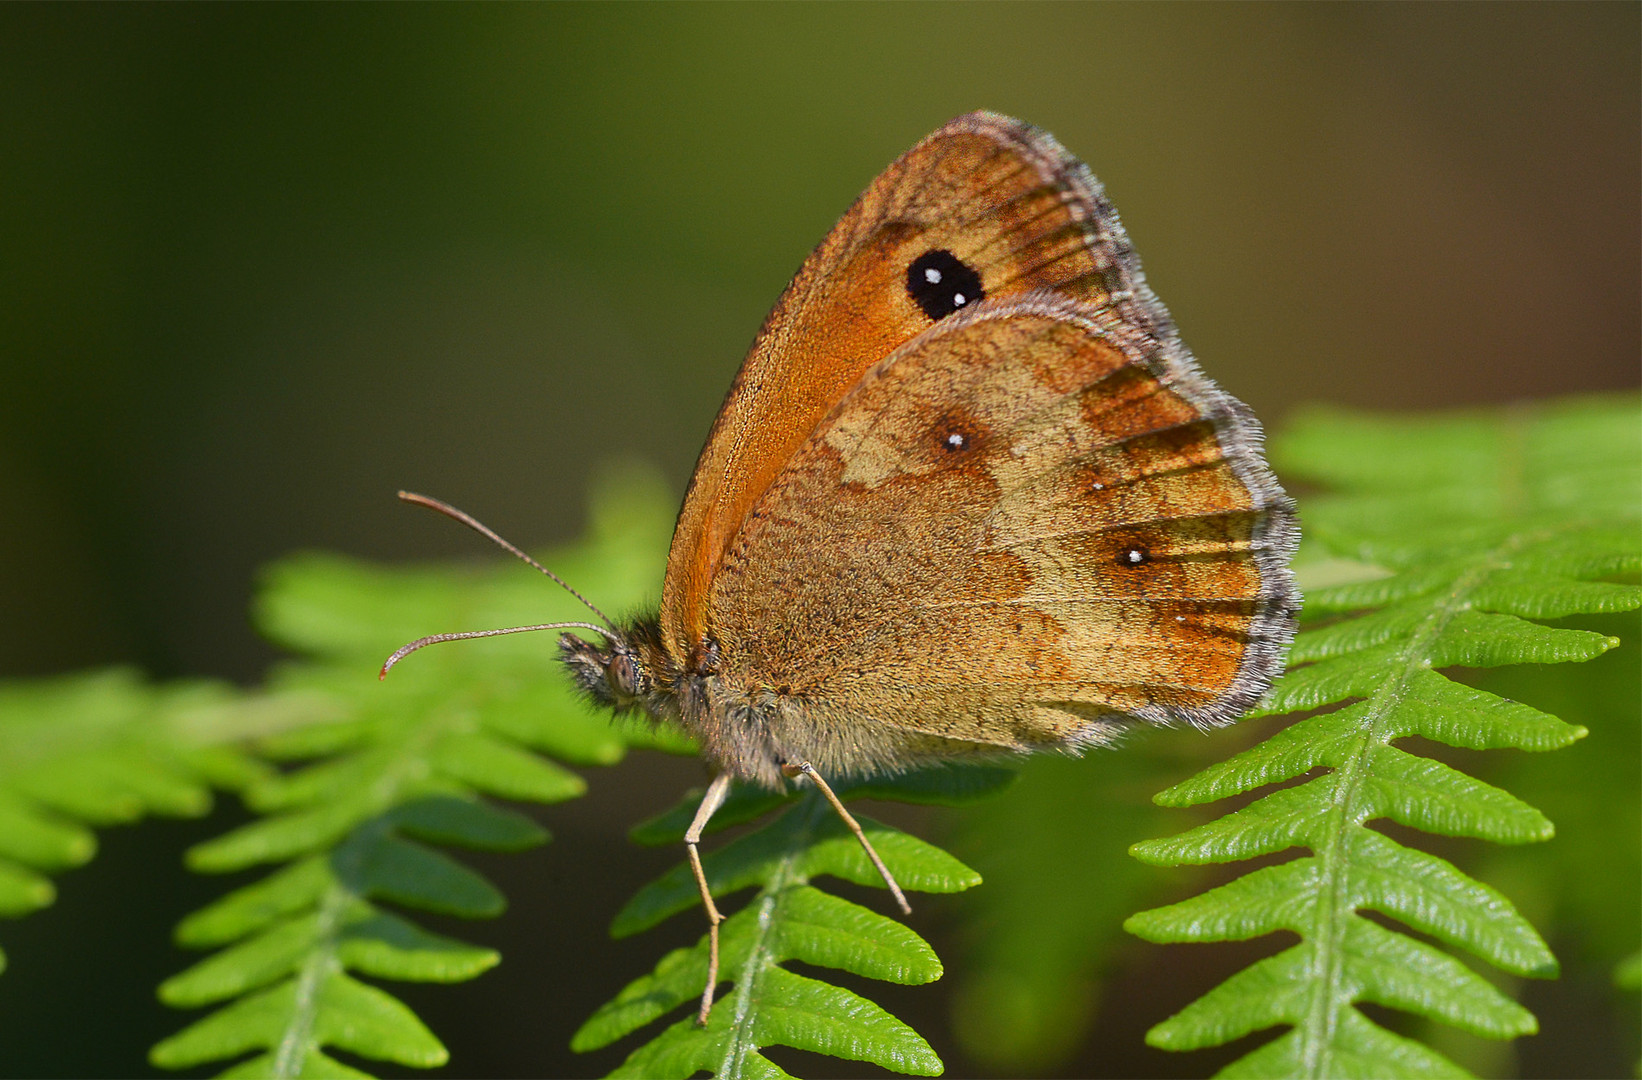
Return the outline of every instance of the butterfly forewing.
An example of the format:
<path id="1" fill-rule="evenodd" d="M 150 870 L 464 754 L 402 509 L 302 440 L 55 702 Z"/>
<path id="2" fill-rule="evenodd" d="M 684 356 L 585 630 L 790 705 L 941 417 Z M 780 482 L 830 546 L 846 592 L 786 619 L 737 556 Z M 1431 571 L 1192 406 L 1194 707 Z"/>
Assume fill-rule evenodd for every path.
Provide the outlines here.
<path id="1" fill-rule="evenodd" d="M 1136 330 L 1154 331 L 1157 313 L 1134 300 L 1133 266 L 1126 237 L 1087 170 L 1044 133 L 1006 117 L 977 113 L 959 118 L 922 141 L 879 176 L 805 263 L 761 330 L 712 430 L 686 497 L 669 560 L 660 621 L 668 649 L 682 659 L 698 649 L 708 628 L 708 592 L 723 554 L 752 508 L 815 428 L 872 365 L 946 317 L 982 302 L 1046 289 L 1096 308 L 1111 306 Z"/>

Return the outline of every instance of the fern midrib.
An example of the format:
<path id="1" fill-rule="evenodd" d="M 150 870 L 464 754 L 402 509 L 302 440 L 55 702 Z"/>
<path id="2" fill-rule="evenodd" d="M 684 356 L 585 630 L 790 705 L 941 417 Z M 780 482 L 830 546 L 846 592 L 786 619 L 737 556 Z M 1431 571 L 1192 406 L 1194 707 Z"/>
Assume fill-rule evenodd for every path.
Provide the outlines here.
<path id="1" fill-rule="evenodd" d="M 1544 538 L 1548 532 L 1515 535 L 1480 557 L 1476 566 L 1460 575 L 1400 652 L 1394 676 L 1372 694 L 1353 754 L 1339 767 L 1332 812 L 1333 823 L 1322 850 L 1317 852 L 1323 878 L 1311 938 L 1317 950 L 1312 969 L 1320 976 L 1313 981 L 1306 1022 L 1300 1025 L 1302 1071 L 1308 1077 L 1325 1078 L 1334 1072 L 1326 1055 L 1333 1043 L 1341 1009 L 1353 1007 L 1351 1001 L 1342 1002 L 1338 990 L 1343 962 L 1343 937 L 1348 922 L 1338 916 L 1345 903 L 1349 877 L 1343 853 L 1350 829 L 1360 827 L 1368 811 L 1360 806 L 1360 794 L 1368 773 L 1368 760 L 1374 748 L 1390 741 L 1381 736 L 1389 717 L 1406 696 L 1413 677 L 1430 668 L 1429 649 L 1452 620 L 1470 607 L 1469 597 L 1495 572 L 1509 568 L 1510 556 L 1527 544 Z"/>
<path id="2" fill-rule="evenodd" d="M 793 846 L 775 865 L 755 903 L 759 905 L 756 934 L 746 960 L 737 976 L 734 998 L 734 1013 L 725 1054 L 714 1074 L 721 1080 L 741 1080 L 747 1053 L 757 1049 L 753 1044 L 751 1028 L 753 1011 L 764 971 L 775 962 L 768 946 L 774 927 L 774 910 L 784 889 L 804 880 L 795 867 L 813 835 L 816 818 L 822 804 L 816 792 L 812 790 L 806 795 L 804 803 L 792 812 L 804 814 L 803 829 L 795 834 Z"/>
<path id="3" fill-rule="evenodd" d="M 275 1048 L 269 1074 L 282 1080 L 299 1076 L 308 1052 L 313 1046 L 313 1030 L 317 1017 L 320 993 L 325 981 L 340 969 L 336 941 L 343 916 L 353 898 L 353 893 L 338 882 L 328 888 L 318 911 L 316 940 L 319 944 L 304 962 L 295 983 L 291 1016 Z"/>
<path id="4" fill-rule="evenodd" d="M 337 945 L 345 914 L 354 902 L 366 900 L 343 882 L 356 879 L 359 869 L 357 851 L 346 851 L 341 858 L 335 848 L 331 857 L 342 864 L 334 867 L 333 882 L 318 905 L 316 943 L 299 971 L 294 990 L 292 1012 L 276 1046 L 269 1074 L 279 1080 L 299 1077 L 308 1051 L 315 1048 L 313 1032 L 318 1013 L 320 994 L 325 981 L 342 970 Z M 383 810 L 393 806 L 404 786 L 424 771 L 416 766 L 435 736 L 448 728 L 470 727 L 461 720 L 461 709 L 454 713 L 443 713 L 418 726 L 419 731 L 399 745 L 400 752 L 371 787 L 372 801 Z M 385 832 L 388 826 L 378 821 L 375 826 Z"/>

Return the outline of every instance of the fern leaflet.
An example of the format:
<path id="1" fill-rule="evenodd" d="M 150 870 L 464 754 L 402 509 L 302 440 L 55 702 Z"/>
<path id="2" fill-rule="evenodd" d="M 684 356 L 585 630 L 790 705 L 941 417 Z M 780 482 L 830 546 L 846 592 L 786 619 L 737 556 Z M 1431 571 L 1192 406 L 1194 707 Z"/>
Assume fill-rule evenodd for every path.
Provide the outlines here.
<path id="1" fill-rule="evenodd" d="M 154 1064 L 175 1069 L 257 1053 L 229 1071 L 235 1076 L 359 1075 L 326 1053 L 330 1049 L 413 1067 L 436 1067 L 449 1057 L 439 1040 L 395 997 L 354 977 L 449 982 L 471 979 L 499 961 L 496 952 L 426 932 L 380 903 L 473 918 L 498 915 L 505 900 L 488 881 L 429 844 L 512 851 L 544 842 L 547 834 L 527 818 L 486 802 L 486 797 L 548 803 L 579 796 L 586 783 L 559 763 L 598 765 L 618 761 L 628 744 L 608 723 L 590 716 L 547 663 L 541 638 L 502 638 L 419 654 L 379 684 L 375 670 L 394 647 L 433 628 L 478 628 L 577 616 L 572 600 L 510 564 L 482 571 L 380 568 L 336 556 L 296 557 L 273 567 L 259 601 L 261 623 L 270 637 L 312 658 L 289 664 L 269 681 L 271 697 L 323 702 L 331 720 L 257 741 L 261 755 L 304 765 L 249 785 L 244 797 L 263 818 L 194 848 L 187 861 L 199 872 L 227 872 L 264 864 L 285 864 L 270 876 L 224 897 L 181 923 L 177 938 L 187 947 L 227 947 L 162 985 L 161 998 L 178 1008 L 229 1003 L 152 1049 Z M 647 579 L 634 569 L 657 560 L 668 522 L 654 483 L 629 478 L 596 498 L 592 543 L 551 558 L 617 604 L 641 600 Z"/>
<path id="2" fill-rule="evenodd" d="M 721 977 L 735 984 L 717 1003 L 705 1029 L 691 1015 L 676 1022 L 632 1053 L 612 1076 L 685 1078 L 703 1070 L 722 1078 L 786 1076 L 761 1050 L 774 1044 L 868 1062 L 913 1075 L 938 1075 L 943 1066 L 925 1041 L 899 1019 L 849 990 L 787 970 L 782 964 L 795 961 L 908 985 L 939 979 L 943 967 L 927 943 L 903 924 L 814 887 L 812 879 L 826 873 L 862 885 L 881 886 L 883 882 L 861 849 L 817 791 L 783 795 L 738 786 L 712 821 L 710 832 L 753 819 L 778 806 L 786 807 L 772 822 L 703 857 L 704 869 L 715 897 L 758 885 L 758 895 L 721 925 Z M 674 951 L 590 1018 L 574 1036 L 572 1049 L 587 1052 L 604 1046 L 700 997 L 708 968 L 706 936 L 694 947 Z M 870 797 L 952 805 L 984 797 L 1009 783 L 1013 774 L 996 768 L 943 768 L 838 786 L 840 798 Z M 906 891 L 956 892 L 979 884 L 979 876 L 948 854 L 909 835 L 861 816 L 859 822 Z M 638 893 L 617 916 L 611 931 L 617 938 L 636 933 L 701 903 L 689 869 L 682 864 Z M 646 843 L 678 843 L 701 795 L 697 792 L 668 814 L 635 828 L 634 838 Z"/>
<path id="3" fill-rule="evenodd" d="M 1552 976 L 1557 964 L 1540 937 L 1504 896 L 1441 860 L 1367 826 L 1378 818 L 1431 833 L 1514 844 L 1550 839 L 1552 824 L 1533 807 L 1448 765 L 1391 744 L 1412 736 L 1468 749 L 1552 750 L 1581 738 L 1584 728 L 1452 680 L 1437 669 L 1590 660 L 1618 643 L 1602 634 L 1543 626 L 1537 620 L 1642 606 L 1642 588 L 1607 580 L 1642 570 L 1638 530 L 1642 427 L 1634 399 L 1598 400 L 1484 414 L 1392 419 L 1317 413 L 1294 428 L 1276 449 L 1290 475 L 1326 484 L 1336 492 L 1302 505 L 1308 538 L 1335 557 L 1357 561 L 1374 576 L 1313 591 L 1288 672 L 1268 696 L 1267 715 L 1351 703 L 1310 718 L 1156 796 L 1166 806 L 1194 805 L 1301 778 L 1199 828 L 1132 848 L 1141 860 L 1163 865 L 1235 861 L 1305 846 L 1311 855 L 1259 869 L 1197 897 L 1131 917 L 1126 928 L 1148 940 L 1165 942 L 1243 940 L 1285 929 L 1301 942 L 1242 971 L 1148 1033 L 1152 1045 L 1181 1050 L 1217 1045 L 1283 1023 L 1292 1029 L 1226 1068 L 1225 1076 L 1457 1075 L 1459 1068 L 1431 1049 L 1377 1025 L 1355 1006 L 1364 1001 L 1429 1017 L 1490 1038 L 1510 1038 L 1535 1031 L 1534 1017 L 1449 954 L 1363 914 L 1369 910 L 1521 976 Z"/>
<path id="4" fill-rule="evenodd" d="M 305 721 L 307 703 L 293 700 L 266 710 L 219 684 L 181 683 L 158 689 L 127 669 L 111 670 L 0 686 L 0 917 L 19 917 L 51 904 L 57 894 L 47 874 L 85 864 L 96 854 L 95 827 L 129 823 L 148 815 L 200 817 L 212 808 L 212 788 L 241 789 L 266 775 L 267 769 L 234 745 L 245 735 Z"/>

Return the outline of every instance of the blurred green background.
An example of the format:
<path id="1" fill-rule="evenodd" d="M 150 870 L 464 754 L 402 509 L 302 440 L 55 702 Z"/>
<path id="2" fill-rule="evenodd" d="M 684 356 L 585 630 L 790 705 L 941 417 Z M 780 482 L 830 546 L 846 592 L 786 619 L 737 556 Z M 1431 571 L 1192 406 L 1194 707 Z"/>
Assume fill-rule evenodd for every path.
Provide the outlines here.
<path id="1" fill-rule="evenodd" d="M 202 674 L 253 681 L 273 657 L 245 618 L 256 566 L 293 547 L 322 547 L 382 558 L 474 555 L 478 540 L 392 499 L 400 486 L 448 497 L 527 546 L 575 536 L 589 470 L 614 455 L 654 460 L 680 491 L 717 405 L 762 316 L 808 250 L 883 165 L 952 115 L 983 106 L 1045 126 L 1103 179 L 1143 257 L 1149 277 L 1208 371 L 1273 425 L 1304 400 L 1407 409 L 1637 385 L 1642 228 L 1640 10 L 1636 5 L 839 5 L 814 6 L 0 6 L 0 645 L 0 676 L 35 675 L 132 660 L 159 676 Z M 132 873 L 171 877 L 182 845 L 223 827 L 222 817 L 203 826 L 152 826 L 109 840 L 105 858 L 64 880 L 60 907 L 6 929 L 13 966 L 0 982 L 0 1070 L 59 1074 L 132 1071 L 148 1043 L 179 1025 L 150 1001 L 153 982 L 181 965 L 162 929 L 221 884 L 182 880 L 141 916 L 110 913 Z M 553 889 L 587 897 L 587 913 L 497 930 L 508 964 L 472 986 L 440 991 L 480 1033 L 465 1036 L 428 1012 L 457 1055 L 453 1072 L 577 1072 L 561 1046 L 580 1017 L 529 1006 L 557 941 L 569 938 L 619 983 L 657 955 L 652 941 L 618 955 L 596 939 L 617 898 L 660 863 L 628 852 L 620 831 L 674 797 L 689 762 L 627 766 L 553 824 L 565 842 L 546 851 Z M 96 940 L 130 940 L 135 990 L 93 991 L 95 963 L 73 967 L 90 909 L 107 915 Z M 66 1046 L 72 1011 L 96 1004 L 109 1035 Z M 1151 1055 L 1149 1068 L 1198 1072 L 1202 1062 Z M 981 1067 L 949 1055 L 953 1075 Z"/>

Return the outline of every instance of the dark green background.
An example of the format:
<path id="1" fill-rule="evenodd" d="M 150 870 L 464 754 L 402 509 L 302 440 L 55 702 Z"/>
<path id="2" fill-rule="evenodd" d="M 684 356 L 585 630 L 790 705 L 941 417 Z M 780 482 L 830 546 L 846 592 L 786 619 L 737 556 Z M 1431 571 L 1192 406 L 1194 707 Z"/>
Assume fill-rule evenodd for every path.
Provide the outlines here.
<path id="1" fill-rule="evenodd" d="M 298 546 L 385 557 L 473 554 L 473 537 L 393 502 L 399 486 L 449 497 L 529 546 L 576 534 L 588 470 L 613 454 L 650 458 L 681 489 L 712 415 L 762 315 L 810 247 L 880 168 L 951 115 L 984 106 L 1046 126 L 1106 182 L 1158 290 L 1208 371 L 1274 425 L 1299 401 L 1418 408 L 1636 385 L 1639 353 L 1639 8 L 1633 4 L 1473 6 L 1022 5 L 788 6 L 0 6 L 0 665 L 0 675 L 34 675 L 129 659 L 162 676 L 199 673 L 253 681 L 272 656 L 244 617 L 256 565 Z M 68 1074 L 135 1070 L 131 1053 L 176 1025 L 149 1002 L 154 979 L 102 1004 L 63 950 L 115 939 L 117 924 L 85 930 L 145 859 L 173 877 L 181 829 L 110 838 L 106 860 L 64 880 L 61 907 L 5 930 L 13 962 L 0 987 L 0 1069 Z M 459 1071 L 576 1071 L 558 1051 L 575 1020 L 525 1008 L 555 938 L 598 933 L 588 924 L 514 928 L 542 946 L 452 996 L 494 994 L 512 1004 L 466 1006 L 480 1019 L 524 1009 L 509 1036 L 451 1037 Z M 655 863 L 627 866 L 619 829 L 674 796 L 677 769 L 656 764 L 620 774 L 639 787 L 588 802 L 586 849 L 553 851 L 553 874 L 603 875 L 589 909 L 603 912 Z M 220 884 L 182 881 L 132 936 L 152 934 Z M 654 941 L 617 953 L 591 943 L 586 961 L 635 973 L 656 955 Z M 161 941 L 131 941 L 139 980 L 181 966 Z M 75 1013 L 95 1004 L 103 1039 L 74 1040 Z"/>

